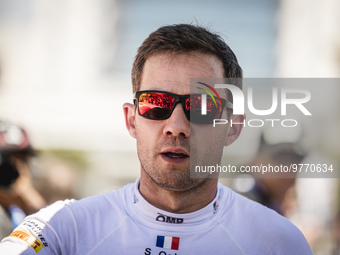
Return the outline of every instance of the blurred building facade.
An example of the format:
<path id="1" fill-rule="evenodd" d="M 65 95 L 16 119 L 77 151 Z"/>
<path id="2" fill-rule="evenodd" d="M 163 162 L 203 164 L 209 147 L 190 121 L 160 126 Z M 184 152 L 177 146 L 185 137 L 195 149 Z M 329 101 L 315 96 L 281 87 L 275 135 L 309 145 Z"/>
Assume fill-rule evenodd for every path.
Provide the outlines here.
<path id="1" fill-rule="evenodd" d="M 221 33 L 236 53 L 248 77 L 268 77 L 273 75 L 275 66 L 276 15 L 279 2 L 262 0 L 256 2 L 215 0 L 208 3 L 204 1 L 168 2 L 131 0 L 127 1 L 111 0 L 0 0 L 0 117 L 22 125 L 28 130 L 35 147 L 41 150 L 79 150 L 87 153 L 90 162 L 89 169 L 102 181 L 107 181 L 106 186 L 90 177 L 84 194 L 90 194 L 121 185 L 136 178 L 139 172 L 134 139 L 129 136 L 125 128 L 122 107 L 123 103 L 132 101 L 130 75 L 133 58 L 138 46 L 147 35 L 161 25 L 190 22 L 201 24 Z"/>

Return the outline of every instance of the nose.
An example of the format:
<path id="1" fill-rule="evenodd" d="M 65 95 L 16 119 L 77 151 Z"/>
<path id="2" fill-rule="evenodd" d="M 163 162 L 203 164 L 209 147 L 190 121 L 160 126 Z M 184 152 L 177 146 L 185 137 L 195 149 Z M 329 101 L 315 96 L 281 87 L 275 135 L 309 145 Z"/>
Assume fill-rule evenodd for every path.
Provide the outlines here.
<path id="1" fill-rule="evenodd" d="M 181 104 L 177 104 L 174 109 L 171 116 L 166 121 L 165 119 L 165 124 L 164 128 L 163 133 L 166 136 L 181 136 L 185 138 L 189 138 L 190 134 L 190 123 L 185 114 L 183 110 L 183 108 Z"/>

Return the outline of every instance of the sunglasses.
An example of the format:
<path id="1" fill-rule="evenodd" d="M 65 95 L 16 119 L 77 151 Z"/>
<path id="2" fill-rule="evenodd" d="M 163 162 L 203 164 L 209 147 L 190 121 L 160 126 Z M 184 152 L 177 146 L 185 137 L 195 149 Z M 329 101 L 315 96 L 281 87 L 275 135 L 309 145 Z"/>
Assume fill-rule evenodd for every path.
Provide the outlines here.
<path id="1" fill-rule="evenodd" d="M 180 95 L 167 92 L 154 90 L 146 90 L 144 91 L 139 91 L 134 94 L 134 102 L 138 109 L 139 115 L 152 120 L 164 120 L 170 117 L 175 107 L 178 103 L 182 103 L 183 110 L 187 118 L 191 123 L 204 124 L 212 124 L 214 119 L 220 119 L 224 108 L 226 106 L 231 109 L 233 108 L 232 103 L 224 99 L 207 97 L 206 100 L 206 114 L 202 115 L 202 94 Z"/>

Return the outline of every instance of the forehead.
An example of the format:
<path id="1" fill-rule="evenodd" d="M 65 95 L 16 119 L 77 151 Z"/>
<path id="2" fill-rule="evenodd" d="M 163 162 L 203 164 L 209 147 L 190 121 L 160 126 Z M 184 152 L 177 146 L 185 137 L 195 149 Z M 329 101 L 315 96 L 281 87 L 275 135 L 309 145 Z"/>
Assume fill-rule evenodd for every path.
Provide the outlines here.
<path id="1" fill-rule="evenodd" d="M 170 53 L 154 55 L 147 59 L 143 71 L 140 90 L 152 89 L 163 90 L 174 93 L 181 94 L 186 94 L 190 93 L 190 78 L 223 78 L 223 66 L 221 61 L 216 56 L 195 52 L 188 52 L 190 53 L 177 54 L 175 55 Z"/>

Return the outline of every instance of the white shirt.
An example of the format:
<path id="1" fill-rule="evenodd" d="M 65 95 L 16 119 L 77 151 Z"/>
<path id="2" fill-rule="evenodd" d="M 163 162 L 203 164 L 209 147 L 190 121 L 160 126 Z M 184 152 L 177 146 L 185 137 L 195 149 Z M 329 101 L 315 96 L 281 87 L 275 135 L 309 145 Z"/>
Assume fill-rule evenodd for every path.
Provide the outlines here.
<path id="1" fill-rule="evenodd" d="M 139 180 L 134 184 L 130 184 L 121 189 L 95 197 L 86 198 L 79 201 L 69 200 L 57 202 L 33 215 L 27 217 L 21 225 L 8 237 L 4 239 L 0 245 L 0 253 L 9 255 L 16 254 L 61 254 L 69 255 L 84 254 L 155 255 L 240 254 L 259 255 L 276 254 L 303 255 L 312 253 L 304 237 L 298 229 L 286 219 L 275 212 L 236 193 L 219 183 L 216 197 L 209 205 L 193 213 L 181 214 L 170 213 L 159 209 L 148 203 L 141 195 L 138 190 Z"/>

